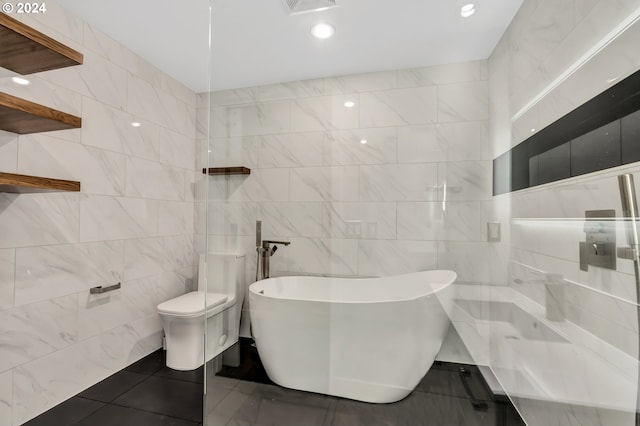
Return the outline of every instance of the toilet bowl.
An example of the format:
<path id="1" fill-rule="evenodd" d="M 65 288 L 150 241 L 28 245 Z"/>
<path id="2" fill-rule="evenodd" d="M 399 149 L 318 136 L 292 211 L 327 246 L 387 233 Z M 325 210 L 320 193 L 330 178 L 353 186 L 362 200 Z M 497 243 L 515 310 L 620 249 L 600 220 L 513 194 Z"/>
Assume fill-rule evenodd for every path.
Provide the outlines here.
<path id="1" fill-rule="evenodd" d="M 212 252 L 200 255 L 199 262 L 197 291 L 190 292 L 159 304 L 157 308 L 163 325 L 166 341 L 166 366 L 176 370 L 193 370 L 210 360 L 238 341 L 241 308 L 244 298 L 244 254 Z"/>

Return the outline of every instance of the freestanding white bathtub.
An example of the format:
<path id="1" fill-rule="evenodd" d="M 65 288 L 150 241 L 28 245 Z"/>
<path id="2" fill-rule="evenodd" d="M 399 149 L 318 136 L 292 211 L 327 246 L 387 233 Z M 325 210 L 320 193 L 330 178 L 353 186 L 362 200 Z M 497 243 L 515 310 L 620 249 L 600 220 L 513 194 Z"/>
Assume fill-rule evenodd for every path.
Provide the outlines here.
<path id="1" fill-rule="evenodd" d="M 307 277 L 294 276 L 273 278 L 253 283 L 250 287 L 250 312 L 253 336 L 262 362 L 270 379 L 283 387 L 338 396 L 373 403 L 389 403 L 403 399 L 413 390 L 429 369 L 439 351 L 448 329 L 453 300 L 453 283 L 457 277 L 454 271 L 434 270 L 384 278 L 362 279 Z"/>

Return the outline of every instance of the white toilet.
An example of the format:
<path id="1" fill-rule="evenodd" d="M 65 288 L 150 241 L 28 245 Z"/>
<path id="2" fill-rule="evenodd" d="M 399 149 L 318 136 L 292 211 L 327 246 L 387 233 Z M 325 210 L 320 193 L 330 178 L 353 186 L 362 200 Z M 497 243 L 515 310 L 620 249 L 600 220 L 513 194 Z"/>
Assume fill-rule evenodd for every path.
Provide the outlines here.
<path id="1" fill-rule="evenodd" d="M 157 308 L 162 321 L 166 340 L 166 363 L 168 367 L 177 370 L 194 370 L 205 362 L 205 311 L 206 313 L 206 361 L 210 360 L 238 341 L 241 310 L 245 292 L 244 277 L 244 254 L 214 252 L 200 255 L 197 290 L 159 304 Z"/>

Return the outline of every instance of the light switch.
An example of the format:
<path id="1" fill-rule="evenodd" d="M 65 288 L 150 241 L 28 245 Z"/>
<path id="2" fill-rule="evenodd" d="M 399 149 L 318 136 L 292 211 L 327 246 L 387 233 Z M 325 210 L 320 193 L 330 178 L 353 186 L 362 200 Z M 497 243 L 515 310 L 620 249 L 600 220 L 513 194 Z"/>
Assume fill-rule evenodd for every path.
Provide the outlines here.
<path id="1" fill-rule="evenodd" d="M 490 242 L 500 242 L 501 240 L 501 233 L 500 222 L 487 222 L 487 240 Z"/>

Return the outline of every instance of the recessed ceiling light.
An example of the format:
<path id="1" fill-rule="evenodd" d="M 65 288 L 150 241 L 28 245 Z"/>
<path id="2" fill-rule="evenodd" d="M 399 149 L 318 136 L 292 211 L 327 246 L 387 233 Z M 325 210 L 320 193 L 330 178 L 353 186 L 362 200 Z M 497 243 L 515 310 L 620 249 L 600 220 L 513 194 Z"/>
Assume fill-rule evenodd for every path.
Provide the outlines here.
<path id="1" fill-rule="evenodd" d="M 133 122 L 132 121 L 131 126 L 136 127 L 140 127 L 141 125 L 141 123 L 139 122 Z"/>
<path id="2" fill-rule="evenodd" d="M 30 81 L 24 78 L 18 77 L 12 77 L 12 81 L 17 84 L 22 85 L 29 85 L 30 83 Z"/>
<path id="3" fill-rule="evenodd" d="M 604 81 L 606 81 L 606 83 L 612 83 L 618 79 L 618 77 L 612 77 L 614 78 L 610 78 Z"/>
<path id="4" fill-rule="evenodd" d="M 532 133 L 536 131 L 536 129 L 535 128 L 531 128 L 531 131 Z"/>
<path id="5" fill-rule="evenodd" d="M 336 29 L 332 25 L 325 23 L 318 23 L 311 28 L 311 33 L 315 38 L 322 39 L 327 39 L 334 35 Z"/>
<path id="6" fill-rule="evenodd" d="M 346 101 L 344 104 L 345 107 L 348 108 L 353 108 L 355 106 L 355 102 L 353 101 Z"/>
<path id="7" fill-rule="evenodd" d="M 460 15 L 465 18 L 468 17 L 472 16 L 475 12 L 475 7 L 473 3 L 469 3 L 461 7 Z"/>
<path id="8" fill-rule="evenodd" d="M 360 140 L 361 145 L 362 144 L 366 144 L 368 141 L 365 139 L 361 139 L 363 140 Z"/>

